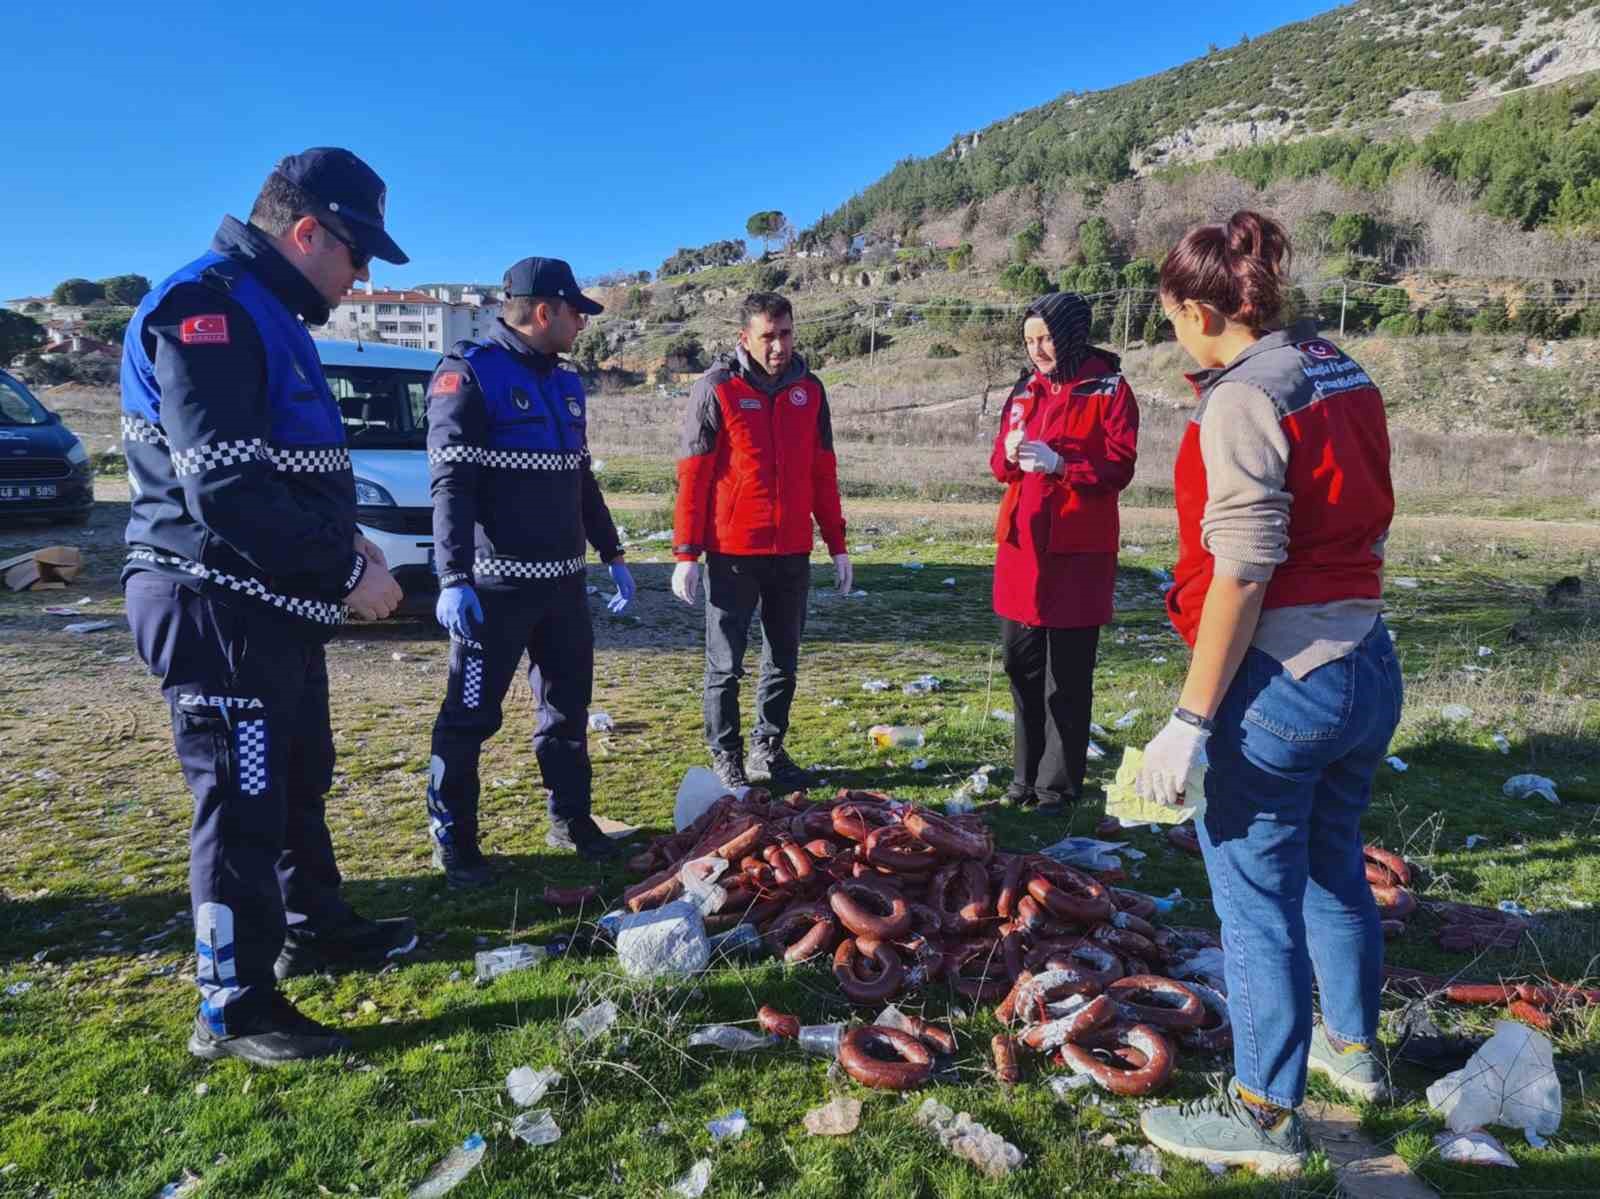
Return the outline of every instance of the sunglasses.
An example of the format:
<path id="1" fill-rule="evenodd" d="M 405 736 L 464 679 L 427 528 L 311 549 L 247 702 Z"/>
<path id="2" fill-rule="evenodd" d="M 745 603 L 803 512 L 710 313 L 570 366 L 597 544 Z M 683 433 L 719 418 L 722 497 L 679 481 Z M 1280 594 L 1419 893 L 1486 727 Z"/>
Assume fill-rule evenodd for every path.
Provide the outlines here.
<path id="1" fill-rule="evenodd" d="M 363 251 L 349 238 L 327 223 L 318 222 L 327 233 L 346 247 L 353 269 L 359 272 L 367 267 L 373 256 L 371 252 Z"/>

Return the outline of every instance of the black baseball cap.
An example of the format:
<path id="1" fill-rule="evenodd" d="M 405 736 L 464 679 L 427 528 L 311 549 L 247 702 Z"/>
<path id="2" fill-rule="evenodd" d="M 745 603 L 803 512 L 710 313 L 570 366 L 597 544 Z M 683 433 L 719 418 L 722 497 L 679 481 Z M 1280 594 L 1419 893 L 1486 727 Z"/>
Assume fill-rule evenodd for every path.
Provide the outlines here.
<path id="1" fill-rule="evenodd" d="M 534 296 L 563 299 L 585 315 L 595 315 L 604 311 L 604 306 L 584 295 L 578 286 L 569 263 L 559 259 L 538 257 L 530 257 L 519 261 L 506 270 L 504 277 L 504 291 L 507 296 Z"/>
<path id="2" fill-rule="evenodd" d="M 386 185 L 374 170 L 351 151 L 335 147 L 316 147 L 283 159 L 274 171 L 307 193 L 321 204 L 362 251 L 393 264 L 406 264 L 410 259 L 386 232 L 384 226 Z"/>

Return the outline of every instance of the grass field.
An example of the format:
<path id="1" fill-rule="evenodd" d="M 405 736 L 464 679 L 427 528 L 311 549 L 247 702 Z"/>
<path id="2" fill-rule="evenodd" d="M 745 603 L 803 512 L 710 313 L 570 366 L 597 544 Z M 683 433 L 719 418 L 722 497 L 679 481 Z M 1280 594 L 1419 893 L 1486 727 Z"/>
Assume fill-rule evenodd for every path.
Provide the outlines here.
<path id="1" fill-rule="evenodd" d="M 1057 1103 L 1037 1072 L 1007 1095 L 985 1069 L 992 1017 L 959 1018 L 958 1079 L 925 1092 L 997 1130 L 1029 1155 L 1023 1169 L 999 1183 L 944 1155 L 910 1117 L 922 1098 L 865 1092 L 790 1049 L 741 1057 L 683 1047 L 698 1024 L 752 1021 L 762 1001 L 820 1022 L 850 1013 L 823 969 L 733 963 L 686 984 L 648 989 L 624 985 L 612 959 L 568 957 L 478 988 L 471 980 L 473 951 L 513 938 L 545 942 L 576 930 L 530 896 L 591 877 L 574 859 L 549 852 L 523 680 L 513 685 L 506 727 L 484 753 L 484 837 L 506 867 L 504 886 L 462 899 L 429 872 L 422 798 L 430 725 L 444 685 L 447 646 L 430 621 L 352 629 L 329 648 L 339 768 L 328 811 L 351 899 L 366 915 L 415 914 L 423 940 L 406 965 L 382 973 L 294 980 L 286 990 L 307 1013 L 352 1031 L 355 1058 L 263 1072 L 191 1059 L 182 1045 L 195 1006 L 186 889 L 187 795 L 171 751 L 165 708 L 123 629 L 116 576 L 125 508 L 112 481 L 88 530 L 0 530 L 0 557 L 53 539 L 83 542 L 91 565 L 68 592 L 0 596 L 0 1079 L 0 1196 L 150 1196 L 191 1170 L 206 1196 L 403 1195 L 454 1143 L 479 1130 L 490 1152 L 460 1196 L 659 1195 L 703 1156 L 714 1164 L 708 1196 L 1269 1195 L 1277 1184 L 1168 1163 L 1162 1181 L 1132 1175 L 1102 1137 L 1137 1145 L 1137 1102 L 1096 1095 Z M 1491 904 L 1508 897 L 1545 914 L 1533 939 L 1475 962 L 1436 950 L 1424 918 L 1388 950 L 1400 964 L 1481 978 L 1549 972 L 1572 981 L 1596 973 L 1600 887 L 1600 641 L 1596 637 L 1600 534 L 1592 527 L 1416 519 L 1396 526 L 1389 575 L 1416 579 L 1415 589 L 1389 588 L 1390 616 L 1408 678 L 1407 712 L 1393 749 L 1411 768 L 1379 777 L 1367 832 L 1428 866 L 1428 895 Z M 790 748 L 828 769 L 828 784 L 884 787 L 908 799 L 939 801 L 980 764 L 1008 779 L 1009 728 L 986 714 L 1011 703 L 996 663 L 985 508 L 849 505 L 862 599 L 834 598 L 819 564 Z M 598 653 L 595 702 L 617 725 L 593 740 L 597 812 L 662 831 L 681 771 L 701 761 L 699 616 L 671 600 L 664 547 L 648 540 L 629 552 L 641 590 L 633 613 L 614 619 L 594 600 Z M 1363 1110 L 1364 1124 L 1445 1194 L 1595 1195 L 1600 1164 L 1600 1113 L 1592 1099 L 1599 1014 L 1555 1036 L 1567 1111 L 1560 1133 L 1540 1151 L 1503 1129 L 1518 1174 L 1446 1165 L 1433 1156 L 1423 1073 L 1402 1067 L 1403 1103 Z M 1154 573 L 1174 556 L 1168 521 L 1130 511 L 1117 620 L 1103 635 L 1095 718 L 1106 727 L 1134 707 L 1145 715 L 1109 739 L 1095 779 L 1155 731 L 1181 680 L 1186 656 L 1163 620 Z M 560 1069 L 564 1080 L 546 1099 L 564 1136 L 535 1150 L 510 1138 L 505 1073 L 522 1064 Z M 1201 866 L 1142 830 L 1129 839 L 1147 854 L 1134 887 L 1193 900 L 1181 922 L 1214 924 Z M 1093 830 L 1100 806 L 1093 800 L 1065 821 L 992 809 L 998 842 L 1014 850 Z M 861 1129 L 845 1139 L 808 1138 L 800 1116 L 841 1089 L 866 1101 Z M 864 729 L 880 720 L 923 724 L 929 769 L 868 749 Z M 581 1047 L 562 1040 L 560 1021 L 602 996 L 616 999 L 622 1016 L 608 1035 Z M 1527 769 L 1555 778 L 1563 805 L 1503 798 L 1502 780 Z M 117 621 L 112 631 L 70 637 L 42 606 L 84 597 L 83 615 Z M 1539 604 L 1545 584 L 1568 573 L 1583 576 L 1587 602 L 1557 609 Z M 1197 1097 L 1224 1063 L 1186 1057 L 1171 1094 Z M 637 533 L 660 527 L 657 497 L 619 497 L 620 519 Z M 705 1122 L 741 1106 L 752 1124 L 742 1139 L 713 1146 Z M 1289 1194 L 1333 1196 L 1337 1182 L 1321 1155 Z M 934 696 L 904 697 L 897 684 L 926 672 L 945 681 Z M 959 1002 L 943 989 L 915 998 L 927 1015 L 945 1017 Z M 1488 1013 L 1444 1008 L 1441 1021 L 1487 1032 Z M 1467 704 L 1471 718 L 1446 722 L 1442 705 Z M 861 691 L 870 676 L 896 683 L 886 695 Z M 626 881 L 616 869 L 602 877 L 612 898 Z"/>

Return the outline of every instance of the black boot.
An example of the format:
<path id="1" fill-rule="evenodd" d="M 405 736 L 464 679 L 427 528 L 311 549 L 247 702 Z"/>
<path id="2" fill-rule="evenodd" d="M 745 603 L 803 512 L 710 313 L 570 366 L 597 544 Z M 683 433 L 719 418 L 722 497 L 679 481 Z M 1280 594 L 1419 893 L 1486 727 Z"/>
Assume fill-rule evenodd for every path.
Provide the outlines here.
<path id="1" fill-rule="evenodd" d="M 750 781 L 745 768 L 743 751 L 741 747 L 734 750 L 713 750 L 711 768 L 723 785 L 730 790 L 748 786 Z"/>
<path id="2" fill-rule="evenodd" d="M 620 847 L 598 827 L 590 815 L 585 815 L 568 818 L 551 817 L 551 829 L 546 838 L 546 844 L 554 848 L 574 850 L 587 861 L 595 862 L 611 859 L 620 852 Z"/>
<path id="3" fill-rule="evenodd" d="M 495 881 L 495 872 L 479 848 L 475 837 L 469 838 L 454 836 L 450 844 L 442 844 L 435 839 L 432 850 L 432 865 L 443 871 L 448 886 L 452 889 L 474 889 L 492 886 Z"/>
<path id="4" fill-rule="evenodd" d="M 344 923 L 320 929 L 292 928 L 286 933 L 284 946 L 274 965 L 274 973 L 279 980 L 301 975 L 360 968 L 378 967 L 411 951 L 417 944 L 415 921 L 409 916 L 370 921 L 352 912 Z"/>
<path id="5" fill-rule="evenodd" d="M 187 1047 L 193 1056 L 212 1061 L 235 1057 L 255 1065 L 269 1067 L 350 1052 L 351 1044 L 347 1037 L 303 1015 L 282 994 L 274 993 L 268 1011 L 255 1020 L 244 1021 L 237 1031 L 224 1035 L 216 1034 L 197 1012 Z"/>
<path id="6" fill-rule="evenodd" d="M 777 796 L 812 788 L 818 783 L 816 777 L 793 761 L 784 749 L 781 738 L 768 741 L 753 740 L 745 770 L 750 778 L 767 781 L 771 792 Z"/>

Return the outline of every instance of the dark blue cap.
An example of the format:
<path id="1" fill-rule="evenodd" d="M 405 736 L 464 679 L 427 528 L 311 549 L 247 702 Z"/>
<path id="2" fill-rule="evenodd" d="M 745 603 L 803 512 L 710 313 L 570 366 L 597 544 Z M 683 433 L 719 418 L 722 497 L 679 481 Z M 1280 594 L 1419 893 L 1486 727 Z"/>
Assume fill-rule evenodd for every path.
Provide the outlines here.
<path id="1" fill-rule="evenodd" d="M 528 257 L 507 268 L 504 278 L 504 291 L 507 296 L 533 296 L 563 299 L 588 316 L 604 312 L 602 305 L 584 295 L 578 285 L 569 264 L 559 258 Z"/>
<path id="2" fill-rule="evenodd" d="M 282 159 L 275 172 L 297 186 L 323 205 L 339 226 L 361 249 L 373 256 L 395 264 L 405 264 L 410 260 L 384 229 L 386 185 L 373 169 L 349 150 L 331 147 L 316 147 Z"/>

